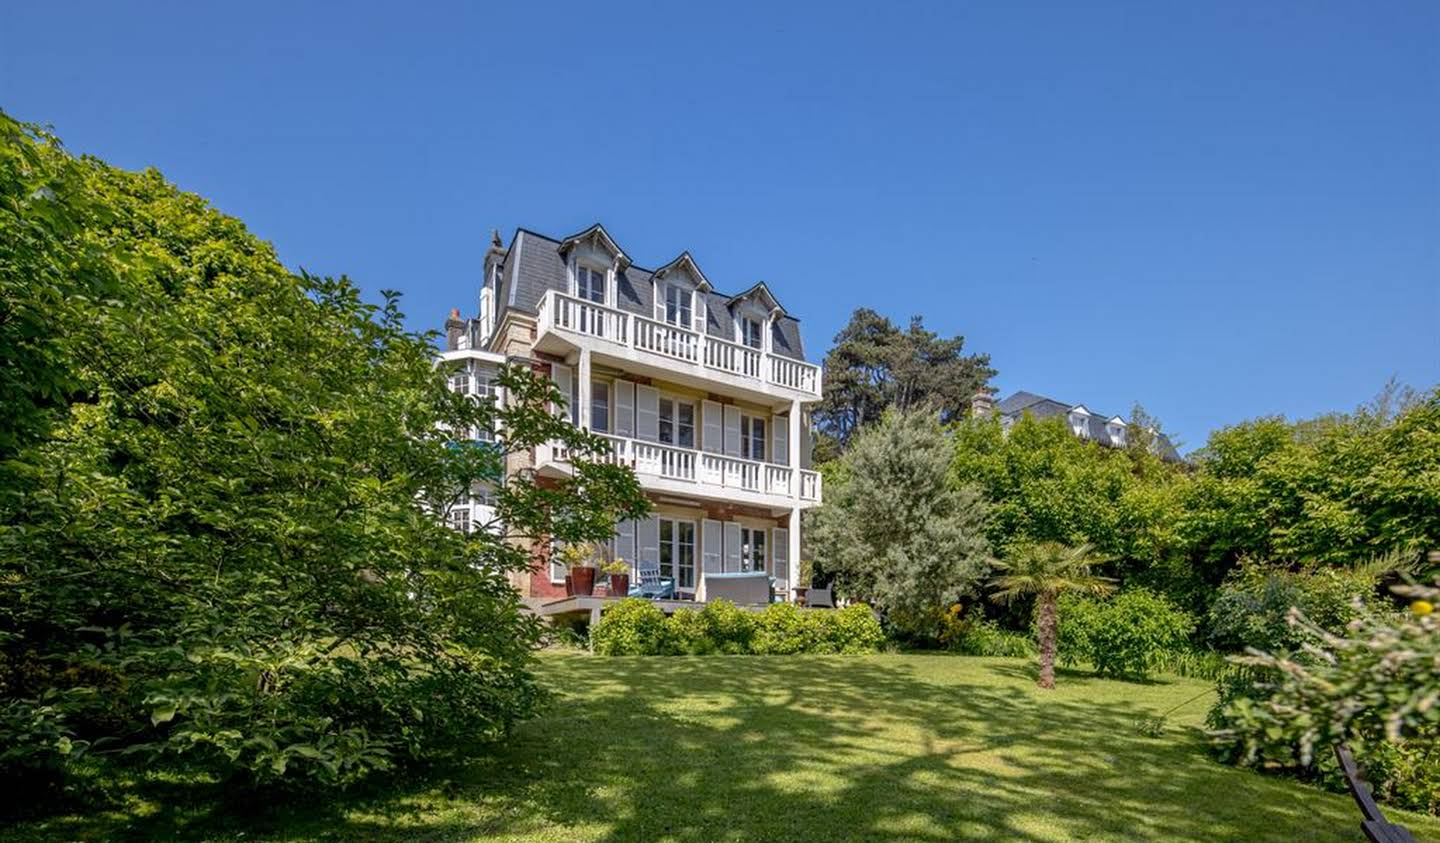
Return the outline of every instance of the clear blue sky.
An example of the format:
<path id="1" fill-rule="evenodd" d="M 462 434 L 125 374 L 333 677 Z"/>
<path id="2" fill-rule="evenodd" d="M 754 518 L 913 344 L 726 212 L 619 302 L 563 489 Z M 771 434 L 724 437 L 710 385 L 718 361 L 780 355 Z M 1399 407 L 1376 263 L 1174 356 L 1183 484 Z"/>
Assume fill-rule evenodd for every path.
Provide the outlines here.
<path id="1" fill-rule="evenodd" d="M 52 124 L 70 148 L 131 168 L 155 166 L 271 240 L 289 265 L 354 277 L 366 290 L 402 289 L 413 323 L 438 326 L 450 305 L 474 312 L 481 259 L 491 227 L 569 233 L 601 220 L 642 267 L 689 249 L 722 291 L 766 280 L 801 321 L 810 354 L 818 360 L 854 306 L 870 306 L 901 321 L 918 312 L 930 327 L 992 355 L 1002 393 L 1023 388 L 1115 413 L 1139 399 L 1191 448 L 1216 427 L 1267 412 L 1303 416 L 1363 402 L 1393 374 L 1418 387 L 1440 382 L 1440 2 L 835 3 L 779 10 L 779 4 L 590 4 L 11 3 L 0 19 L 0 105 L 21 119 Z"/>

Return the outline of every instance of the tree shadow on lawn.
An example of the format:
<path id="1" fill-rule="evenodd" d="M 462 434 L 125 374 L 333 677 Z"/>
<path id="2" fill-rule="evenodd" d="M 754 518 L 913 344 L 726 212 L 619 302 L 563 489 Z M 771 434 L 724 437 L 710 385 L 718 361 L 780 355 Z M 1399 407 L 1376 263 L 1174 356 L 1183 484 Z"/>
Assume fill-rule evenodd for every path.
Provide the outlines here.
<path id="1" fill-rule="evenodd" d="M 938 841 L 977 840 L 1049 841 L 1090 839 L 1335 841 L 1357 840 L 1358 815 L 1344 798 L 1216 764 L 1204 756 L 1197 735 L 1173 730 L 1157 738 L 1143 735 L 1135 724 L 1161 713 L 1162 705 L 1136 705 L 1124 685 L 1063 676 L 1060 690 L 1043 695 L 1018 661 L 970 660 L 975 666 L 957 671 L 951 657 L 793 657 L 602 658 L 577 656 L 558 659 L 545 672 L 564 695 L 553 710 L 525 727 L 497 752 L 424 780 L 396 781 L 382 794 L 279 809 L 236 823 L 233 817 L 200 818 L 194 823 L 163 816 L 130 829 L 145 838 L 243 832 L 248 839 L 709 841 L 854 840 Z"/>

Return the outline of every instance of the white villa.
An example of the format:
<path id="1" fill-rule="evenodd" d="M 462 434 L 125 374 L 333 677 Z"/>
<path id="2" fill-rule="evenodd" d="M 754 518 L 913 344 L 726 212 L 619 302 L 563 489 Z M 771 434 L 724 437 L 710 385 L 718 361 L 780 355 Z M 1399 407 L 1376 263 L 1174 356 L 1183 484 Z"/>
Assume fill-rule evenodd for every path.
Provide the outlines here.
<path id="1" fill-rule="evenodd" d="M 463 319 L 454 311 L 447 323 L 447 349 L 440 357 L 451 369 L 452 389 L 497 400 L 492 376 L 506 361 L 546 372 L 570 400 L 562 410 L 574 424 L 605 436 L 613 446 L 613 460 L 632 467 L 653 505 L 652 518 L 620 524 L 607 552 L 631 561 L 654 560 L 683 597 L 695 595 L 701 573 L 766 572 L 775 580 L 776 594 L 792 600 L 799 577 L 801 511 L 821 504 L 821 477 L 810 469 L 810 407 L 821 399 L 821 368 L 805 360 L 798 323 L 763 282 L 734 295 L 719 292 L 687 251 L 649 270 L 637 266 L 600 224 L 559 239 L 519 228 L 507 246 L 496 233 L 485 259 L 478 318 Z M 549 560 L 549 546 L 536 545 L 534 569 L 513 583 L 525 598 L 564 597 L 564 569 Z M 541 479 L 563 477 L 570 469 L 563 448 L 544 447 L 512 459 L 508 471 L 533 466 Z M 484 492 L 478 490 L 448 515 L 461 530 L 494 521 Z"/>

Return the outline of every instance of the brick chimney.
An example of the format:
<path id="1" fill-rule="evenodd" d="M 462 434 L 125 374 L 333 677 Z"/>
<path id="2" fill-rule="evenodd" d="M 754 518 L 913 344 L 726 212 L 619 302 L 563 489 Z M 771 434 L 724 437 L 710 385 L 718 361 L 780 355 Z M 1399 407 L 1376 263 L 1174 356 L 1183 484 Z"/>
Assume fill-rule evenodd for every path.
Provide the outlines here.
<path id="1" fill-rule="evenodd" d="M 991 391 L 987 388 L 982 388 L 973 395 L 970 400 L 970 417 L 975 418 L 986 418 L 995 412 L 995 403 Z"/>
<path id="2" fill-rule="evenodd" d="M 461 348 L 461 341 L 466 337 L 467 325 L 460 317 L 460 310 L 453 307 L 445 324 L 447 343 L 447 350 L 456 350 Z"/>

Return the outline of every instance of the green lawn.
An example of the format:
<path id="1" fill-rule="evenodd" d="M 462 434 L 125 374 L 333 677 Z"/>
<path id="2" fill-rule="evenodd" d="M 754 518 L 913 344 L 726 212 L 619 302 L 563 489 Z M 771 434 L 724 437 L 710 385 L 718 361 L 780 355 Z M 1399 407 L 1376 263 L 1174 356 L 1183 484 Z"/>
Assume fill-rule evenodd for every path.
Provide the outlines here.
<path id="1" fill-rule="evenodd" d="M 957 841 L 1362 841 L 1351 801 L 1292 782 L 1220 766 L 1207 759 L 1196 730 L 1210 701 L 1204 683 L 1182 679 L 1130 685 L 1062 671 L 1059 690 L 1041 694 L 1024 661 L 936 656 L 810 657 L 602 658 L 575 654 L 545 656 L 543 674 L 564 696 L 546 716 L 529 724 L 501 752 L 434 779 L 391 784 L 382 794 L 296 808 L 206 813 L 182 801 L 136 805 L 134 811 L 60 818 L 19 830 L 32 839 L 192 838 L 261 840 L 586 841 Z M 1440 839 L 1440 821 L 1394 812 L 1421 839 Z M 1147 735 L 1140 723 L 1186 701 L 1158 736 Z"/>

